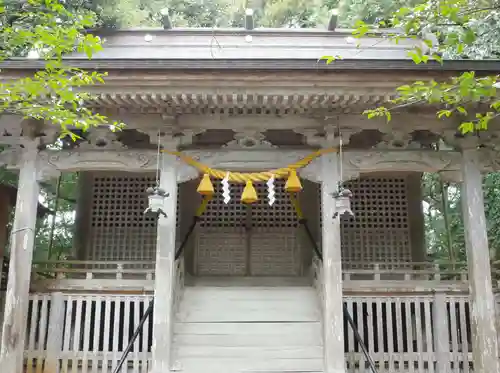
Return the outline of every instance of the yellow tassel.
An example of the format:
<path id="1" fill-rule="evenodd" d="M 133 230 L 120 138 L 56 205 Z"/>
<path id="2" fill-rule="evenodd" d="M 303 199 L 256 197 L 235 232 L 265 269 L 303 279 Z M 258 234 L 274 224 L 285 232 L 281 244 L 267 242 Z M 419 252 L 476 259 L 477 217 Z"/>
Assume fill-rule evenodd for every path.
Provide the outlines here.
<path id="1" fill-rule="evenodd" d="M 207 196 L 213 196 L 214 194 L 214 188 L 212 183 L 208 174 L 204 174 L 202 179 L 197 189 L 197 192 L 202 195 Z"/>
<path id="2" fill-rule="evenodd" d="M 289 174 L 288 178 L 285 185 L 285 190 L 290 193 L 296 193 L 301 191 L 302 190 L 302 186 L 299 178 L 297 174 L 296 170 L 292 170 Z"/>
<path id="3" fill-rule="evenodd" d="M 252 183 L 252 181 L 248 180 L 243 191 L 241 198 L 242 203 L 250 204 L 254 203 L 258 201 L 258 198 L 257 193 Z"/>

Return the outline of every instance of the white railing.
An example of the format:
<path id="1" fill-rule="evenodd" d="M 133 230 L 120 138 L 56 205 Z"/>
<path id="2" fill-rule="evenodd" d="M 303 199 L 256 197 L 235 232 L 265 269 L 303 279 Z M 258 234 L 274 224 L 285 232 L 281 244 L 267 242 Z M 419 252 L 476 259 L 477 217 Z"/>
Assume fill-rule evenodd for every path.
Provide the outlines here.
<path id="1" fill-rule="evenodd" d="M 323 273 L 322 269 L 323 263 L 316 257 L 314 257 L 312 262 L 311 271 L 313 282 L 313 287 L 315 288 L 317 295 L 321 312 L 323 312 L 324 297 L 323 282 Z"/>
<path id="2" fill-rule="evenodd" d="M 25 353 L 26 363 L 26 373 L 42 373 L 42 365 L 47 371 L 102 373 L 115 368 L 138 325 L 152 298 L 152 294 L 111 294 L 104 291 L 97 293 L 89 293 L 37 292 L 30 295 L 30 300 Z M 152 333 L 153 323 L 150 317 L 135 343 L 124 365 L 123 372 L 138 373 L 147 373 L 151 355 Z M 183 260 L 176 262 L 173 313 L 175 314 L 182 298 L 184 286 L 184 269 Z M 117 265 L 122 280 L 127 279 L 127 266 Z M 98 268 L 97 273 L 111 274 L 109 269 Z M 74 270 L 70 274 L 81 273 L 80 269 Z M 60 275 L 57 281 L 64 279 Z M 132 273 L 138 274 L 135 268 Z M 129 278 L 131 282 L 137 279 Z M 84 280 L 89 281 L 87 275 Z"/>
<path id="3" fill-rule="evenodd" d="M 425 294 L 416 296 L 400 294 L 396 296 L 378 295 L 370 296 L 346 295 L 345 301 L 371 356 L 374 360 L 380 372 L 415 372 L 422 373 L 444 371 L 451 373 L 472 372 L 471 326 L 468 299 L 467 295 Z M 347 372 L 366 372 L 368 367 L 366 360 L 354 336 L 352 329 L 345 327 L 345 340 Z"/>
<path id="4" fill-rule="evenodd" d="M 185 275 L 185 270 L 184 261 L 182 257 L 181 260 L 176 260 L 175 275 L 174 300 L 173 309 L 172 309 L 174 316 L 178 310 L 184 293 Z"/>
<path id="5" fill-rule="evenodd" d="M 462 262 L 458 263 L 454 263 L 410 262 L 351 262 L 343 263 L 343 277 L 344 281 L 404 281 L 408 282 L 417 281 L 434 281 L 456 283 L 468 281 L 467 264 Z"/>
<path id="6" fill-rule="evenodd" d="M 369 295 L 346 294 L 344 298 L 347 306 L 370 353 L 377 365 L 380 373 L 397 372 L 411 372 L 420 373 L 437 372 L 440 365 L 450 373 L 472 372 L 470 317 L 467 294 L 440 294 L 392 295 L 387 294 Z M 26 373 L 38 373 L 43 365 L 47 371 L 102 373 L 108 372 L 115 367 L 147 306 L 152 297 L 145 295 L 94 294 L 65 294 L 59 293 L 31 294 L 27 328 L 28 332 L 25 356 L 27 364 Z M 151 356 L 152 322 L 147 322 L 127 359 L 123 372 L 147 373 Z M 366 362 L 350 328 L 346 327 L 344 334 L 347 372 L 368 372 Z"/>
<path id="7" fill-rule="evenodd" d="M 445 371 L 449 373 L 473 373 L 471 339 L 471 325 L 468 292 L 450 292 L 437 290 L 408 293 L 404 291 L 387 293 L 387 290 L 374 295 L 368 294 L 361 289 L 355 290 L 351 287 L 344 286 L 344 301 L 368 349 L 370 355 L 376 363 L 379 373 L 400 372 L 429 373 Z M 346 373 L 369 373 L 369 367 L 351 328 L 345 323 L 344 328 L 344 341 L 346 356 Z M 321 305 L 323 305 L 323 288 L 322 265 L 321 261 L 313 261 L 312 269 L 313 285 L 317 292 Z M 500 325 L 500 293 L 497 297 L 498 314 L 497 325 Z M 434 280 L 439 272 L 436 270 L 431 275 Z M 378 267 L 376 273 L 381 273 L 385 269 Z M 412 281 L 406 276 L 404 282 Z M 377 277 L 374 281 L 384 281 Z M 500 328 L 498 331 L 500 340 Z"/>
<path id="8" fill-rule="evenodd" d="M 35 262 L 32 269 L 32 279 L 31 284 L 34 291 L 60 290 L 65 291 L 98 291 L 109 290 L 113 291 L 124 290 L 138 292 L 151 292 L 154 290 L 155 268 L 155 262 L 151 261 L 52 261 L 48 262 Z"/>
<path id="9" fill-rule="evenodd" d="M 36 278 L 45 279 L 85 279 L 89 280 L 96 279 L 116 279 L 120 280 L 135 279 L 146 279 L 150 280 L 154 278 L 155 266 L 155 261 L 75 261 L 39 261 L 34 263 L 32 269 L 32 273 Z"/>
<path id="10" fill-rule="evenodd" d="M 45 371 L 77 372 L 101 373 L 115 367 L 151 300 L 151 296 L 106 294 L 71 294 L 54 293 L 50 294 L 31 294 L 25 353 L 26 363 L 26 373 L 37 373 L 42 371 L 40 367 L 45 366 Z M 152 323 L 148 321 L 134 344 L 122 372 L 147 373 L 151 357 Z"/>
<path id="11" fill-rule="evenodd" d="M 65 261 L 63 262 L 36 262 L 33 267 L 32 290 L 41 292 L 50 291 L 117 291 L 154 292 L 155 263 L 151 261 Z M 357 290 L 376 291 L 402 290 L 411 291 L 426 291 L 451 289 L 465 291 L 468 287 L 468 275 L 465 263 L 446 264 L 418 263 L 360 263 L 350 262 L 343 264 L 343 282 L 345 291 L 353 291 Z M 500 266 L 496 262 L 493 268 L 494 288 L 500 288 Z M 312 267 L 314 271 L 320 269 L 321 264 L 315 260 Z"/>

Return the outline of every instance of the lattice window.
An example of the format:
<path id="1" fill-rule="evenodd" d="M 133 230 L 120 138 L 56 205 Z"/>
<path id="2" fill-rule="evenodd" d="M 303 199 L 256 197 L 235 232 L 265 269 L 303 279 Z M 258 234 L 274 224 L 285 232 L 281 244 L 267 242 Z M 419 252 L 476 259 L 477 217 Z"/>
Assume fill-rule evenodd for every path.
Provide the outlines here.
<path id="1" fill-rule="evenodd" d="M 344 185 L 353 192 L 352 207 L 355 218 L 349 218 L 343 217 L 341 223 L 342 258 L 344 262 L 364 262 L 368 264 L 372 262 L 382 262 L 389 263 L 411 261 L 410 223 L 408 213 L 408 196 L 407 187 L 408 179 L 404 176 L 388 176 L 386 177 L 364 177 L 349 182 Z M 319 187 L 318 197 L 321 201 L 321 191 Z M 321 218 L 321 202 L 319 214 Z"/>
<path id="2" fill-rule="evenodd" d="M 87 253 L 90 260 L 154 260 L 156 251 L 157 221 L 155 217 L 145 216 L 144 212 L 148 204 L 147 196 L 145 192 L 147 187 L 154 185 L 155 181 L 155 175 L 151 173 L 144 174 L 134 173 L 99 173 L 92 173 L 92 180 L 89 218 L 90 228 Z M 179 212 L 179 198 L 177 204 Z M 177 217 L 177 226 L 180 221 Z"/>
<path id="3" fill-rule="evenodd" d="M 267 185 L 264 183 L 255 184 L 255 186 L 259 199 L 259 201 L 251 205 L 252 217 L 252 227 L 271 228 L 279 227 L 284 228 L 293 228 L 298 226 L 298 222 L 294 208 L 290 201 L 288 194 L 285 190 L 285 180 L 280 179 L 275 181 L 276 202 L 271 206 L 268 204 L 267 191 Z"/>
<path id="4" fill-rule="evenodd" d="M 240 184 L 231 184 L 231 199 L 228 204 L 224 204 L 222 193 L 222 184 L 218 181 L 214 183 L 215 194 L 210 202 L 208 203 L 207 208 L 200 221 L 199 226 L 203 228 L 211 228 L 222 227 L 233 228 L 245 226 L 246 206 L 239 200 L 244 186 Z"/>
<path id="5" fill-rule="evenodd" d="M 341 227 L 343 260 L 353 262 L 380 262 L 391 263 L 411 260 L 410 225 L 408 211 L 407 177 L 364 177 L 347 183 L 346 187 L 353 191 L 352 207 L 355 218 L 343 218 Z"/>

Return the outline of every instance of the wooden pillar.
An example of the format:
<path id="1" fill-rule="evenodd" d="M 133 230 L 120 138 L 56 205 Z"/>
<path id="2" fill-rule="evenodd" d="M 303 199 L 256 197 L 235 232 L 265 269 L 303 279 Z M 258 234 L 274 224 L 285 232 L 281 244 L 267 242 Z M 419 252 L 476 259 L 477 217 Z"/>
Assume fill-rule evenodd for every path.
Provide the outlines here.
<path id="1" fill-rule="evenodd" d="M 492 289 L 492 284 L 490 262 L 490 255 L 488 245 L 487 232 L 482 185 L 482 179 L 479 168 L 478 154 L 475 149 L 462 151 L 462 174 L 463 178 L 462 193 L 462 211 L 464 222 L 469 278 L 470 301 L 471 305 L 472 339 L 474 371 L 480 373 L 500 372 L 498 345 L 495 323 L 495 301 Z"/>
<path id="2" fill-rule="evenodd" d="M 7 226 L 9 222 L 10 204 L 10 197 L 6 190 L 1 192 L 0 197 L 0 279 L 1 279 L 3 264 L 3 260 L 6 253 L 6 249 L 8 244 L 7 233 Z M 1 314 L 1 308 L 0 311 Z"/>
<path id="3" fill-rule="evenodd" d="M 23 373 L 23 357 L 26 333 L 26 323 L 28 311 L 28 299 L 37 214 L 39 191 L 37 157 L 37 150 L 33 143 L 25 147 L 20 166 L 19 181 L 14 221 L 11 233 L 11 247 L 8 280 L 2 332 L 2 337 L 0 353 L 0 365 L 3 371 L 13 373 Z"/>
<path id="4" fill-rule="evenodd" d="M 11 203 L 9 194 L 5 191 L 0 191 L 0 285 L 3 285 L 3 275 L 4 277 L 3 268 L 4 256 L 6 255 L 6 251 L 8 243 L 7 234 L 7 226 L 9 222 L 10 205 Z M 3 314 L 5 302 L 5 296 L 1 293 L 3 289 L 0 288 L 0 325 L 3 321 Z M 2 331 L 0 326 L 0 340 L 1 341 Z"/>
<path id="5" fill-rule="evenodd" d="M 324 373 L 345 373 L 344 332 L 342 277 L 340 229 L 340 217 L 335 215 L 335 200 L 332 194 L 337 191 L 339 179 L 338 170 L 338 154 L 329 154 L 322 157 L 322 170 L 321 174 L 322 186 L 321 194 L 322 208 L 322 238 L 323 260 L 324 304 L 323 322 L 324 342 Z"/>
<path id="6" fill-rule="evenodd" d="M 176 158 L 169 155 L 163 155 L 162 159 L 160 179 L 160 186 L 170 195 L 164 199 L 164 211 L 167 215 L 167 217 L 160 216 L 158 221 L 157 244 L 154 304 L 153 339 L 153 373 L 164 373 L 170 371 L 171 344 L 173 331 L 174 316 L 172 311 L 174 302 L 175 270 L 175 264 L 174 260 L 175 252 L 177 193 L 178 186 L 177 181 Z"/>

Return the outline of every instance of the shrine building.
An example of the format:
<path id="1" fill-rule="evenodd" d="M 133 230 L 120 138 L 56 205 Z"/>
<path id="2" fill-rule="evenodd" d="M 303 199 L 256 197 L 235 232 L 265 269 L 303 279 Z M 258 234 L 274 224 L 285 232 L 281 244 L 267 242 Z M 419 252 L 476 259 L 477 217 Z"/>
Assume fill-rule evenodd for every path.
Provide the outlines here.
<path id="1" fill-rule="evenodd" d="M 103 31 L 104 49 L 91 60 L 76 53 L 65 58 L 69 65 L 108 73 L 105 83 L 88 88 L 95 98 L 83 104 L 127 126 L 113 133 L 108 126 L 90 129 L 76 142 L 58 140 L 59 127 L 10 115 L 0 116 L 0 144 L 6 145 L 0 159 L 6 166 L 19 171 L 19 183 L 10 240 L 7 284 L 0 294 L 1 349 L 0 366 L 1 373 L 112 373 L 124 355 L 122 373 L 289 373 L 293 372 L 326 373 L 500 373 L 499 346 L 500 298 L 495 267 L 490 260 L 482 187 L 482 173 L 500 170 L 497 123 L 478 135 L 462 136 L 457 130 L 460 118 L 436 118 L 436 107 L 420 104 L 395 110 L 389 123 L 383 118 L 367 119 L 362 111 L 379 106 L 396 96 L 396 87 L 419 80 L 442 80 L 472 69 L 478 74 L 496 74 L 500 66 L 497 61 L 453 61 L 415 65 L 406 52 L 420 41 L 406 39 L 395 45 L 384 33 L 351 41 L 351 31 L 293 29 L 176 29 Z M 467 263 L 431 263 L 426 245 L 421 183 L 422 173 L 435 173 L 461 187 L 467 252 Z M 65 261 L 33 262 L 40 182 L 67 172 L 78 172 L 78 194 L 73 251 Z M 7 60 L 0 63 L 2 82 L 28 75 L 43 66 L 43 60 Z M 343 57 L 328 64 L 317 59 L 326 55 Z"/>

